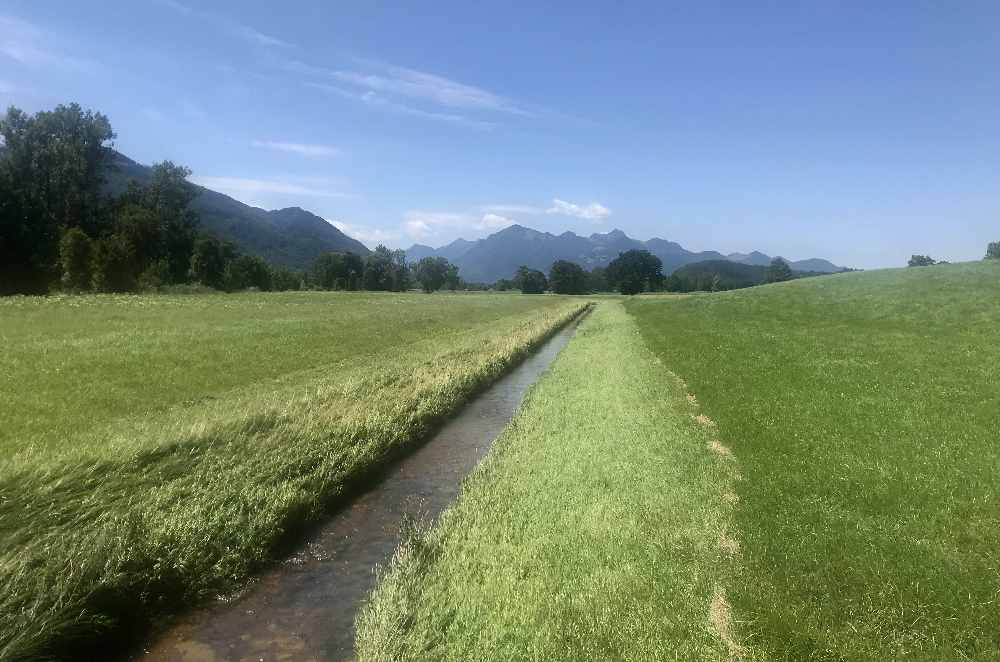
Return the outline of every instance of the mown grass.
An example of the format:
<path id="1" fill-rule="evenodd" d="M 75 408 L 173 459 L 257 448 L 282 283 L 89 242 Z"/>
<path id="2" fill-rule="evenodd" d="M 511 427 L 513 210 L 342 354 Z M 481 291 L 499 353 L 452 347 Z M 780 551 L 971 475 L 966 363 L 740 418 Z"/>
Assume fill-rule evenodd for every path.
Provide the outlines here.
<path id="1" fill-rule="evenodd" d="M 733 578 L 731 594 L 736 619 L 755 660 L 1000 660 L 1000 277 L 1000 264 L 982 263 L 837 275 L 732 292 L 665 301 L 646 299 L 628 303 L 651 347 L 669 368 L 687 381 L 743 467 L 736 520 L 743 545 L 742 571 Z"/>
<path id="2" fill-rule="evenodd" d="M 401 660 L 725 660 L 729 651 L 709 622 L 710 605 L 734 562 L 718 545 L 726 532 L 731 506 L 724 498 L 734 479 L 736 466 L 705 449 L 712 433 L 692 420 L 696 407 L 686 399 L 684 387 L 646 350 L 634 324 L 617 301 L 600 302 L 526 398 L 525 404 L 464 486 L 460 498 L 435 527 L 415 534 L 399 549 L 358 620 L 357 651 L 360 662 Z"/>
<path id="3" fill-rule="evenodd" d="M 583 307 L 581 302 L 555 297 L 291 293 L 254 295 L 28 298 L 0 300 L 2 419 L 0 441 L 0 659 L 9 660 L 88 656 L 86 645 L 105 634 L 144 625 L 149 617 L 226 591 L 269 558 L 288 533 L 317 518 L 366 473 L 428 430 Z"/>

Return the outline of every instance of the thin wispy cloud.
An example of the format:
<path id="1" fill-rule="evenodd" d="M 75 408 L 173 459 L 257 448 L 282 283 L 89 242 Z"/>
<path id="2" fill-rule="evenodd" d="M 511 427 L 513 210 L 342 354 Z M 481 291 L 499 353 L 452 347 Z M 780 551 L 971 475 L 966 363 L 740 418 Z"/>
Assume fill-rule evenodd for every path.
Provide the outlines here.
<path id="1" fill-rule="evenodd" d="M 253 140 L 250 144 L 255 147 L 290 153 L 313 158 L 324 158 L 336 156 L 340 154 L 339 150 L 330 146 L 319 144 L 310 144 L 290 142 L 257 140 Z"/>
<path id="2" fill-rule="evenodd" d="M 369 60 L 355 60 L 357 69 L 334 69 L 318 66 L 296 59 L 288 59 L 280 66 L 286 71 L 311 78 L 305 85 L 364 103 L 380 110 L 486 130 L 497 128 L 497 115 L 512 115 L 522 117 L 537 117 L 545 111 L 531 109 L 509 98 L 491 91 L 434 74 Z"/>
<path id="3" fill-rule="evenodd" d="M 430 111 L 394 101 L 384 97 L 373 91 L 357 92 L 334 85 L 325 83 L 307 82 L 305 86 L 324 91 L 365 104 L 373 108 L 388 112 L 453 124 L 483 130 L 489 130 L 497 127 L 496 123 L 474 119 L 463 115 Z"/>
<path id="4" fill-rule="evenodd" d="M 554 199 L 551 207 L 546 210 L 546 213 L 551 214 L 575 217 L 596 222 L 601 222 L 611 214 L 611 210 L 596 201 L 585 205 L 580 205 L 556 198 Z"/>
<path id="5" fill-rule="evenodd" d="M 342 83 L 365 90 L 424 101 L 451 108 L 498 112 L 530 117 L 535 114 L 523 108 L 512 100 L 490 91 L 433 74 L 396 66 L 363 61 L 371 71 L 334 71 L 330 74 Z"/>
<path id="6" fill-rule="evenodd" d="M 492 204 L 480 206 L 481 211 L 488 213 L 529 216 L 547 214 L 573 217 L 598 222 L 602 221 L 611 215 L 611 210 L 599 202 L 593 202 L 583 205 L 555 198 L 549 207 L 523 204 Z"/>
<path id="7" fill-rule="evenodd" d="M 42 29 L 31 23 L 11 16 L 0 15 L 0 56 L 11 59 L 26 67 L 56 69 L 64 72 L 94 74 L 99 68 L 96 62 L 67 53 L 63 49 L 64 38 L 46 30 Z"/>
<path id="8" fill-rule="evenodd" d="M 325 219 L 331 224 L 347 235 L 362 242 L 370 247 L 378 246 L 378 244 L 389 245 L 396 245 L 398 241 L 402 238 L 402 232 L 394 230 L 386 230 L 355 224 L 351 224 L 341 221 Z"/>
<path id="9" fill-rule="evenodd" d="M 267 47 L 294 48 L 294 45 L 272 35 L 262 32 L 251 26 L 221 14 L 193 7 L 174 0 L 155 0 L 161 5 L 169 8 L 176 12 L 191 18 L 211 23 L 235 36 L 239 37 L 258 46 Z"/>
<path id="10" fill-rule="evenodd" d="M 313 186 L 285 180 L 208 176 L 193 176 L 189 179 L 194 183 L 209 189 L 223 193 L 244 201 L 248 198 L 256 200 L 262 195 L 271 194 L 333 198 L 348 197 L 345 193 L 321 187 Z"/>

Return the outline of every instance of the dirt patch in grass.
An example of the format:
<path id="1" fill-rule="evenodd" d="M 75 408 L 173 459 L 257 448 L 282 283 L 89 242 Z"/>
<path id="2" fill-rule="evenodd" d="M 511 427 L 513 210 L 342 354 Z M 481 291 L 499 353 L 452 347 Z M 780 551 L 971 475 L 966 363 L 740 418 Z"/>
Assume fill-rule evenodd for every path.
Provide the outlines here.
<path id="1" fill-rule="evenodd" d="M 709 622 L 712 628 L 728 649 L 730 660 L 742 659 L 745 650 L 736 640 L 733 634 L 732 610 L 724 591 L 718 590 L 714 596 L 709 609 Z"/>
<path id="2" fill-rule="evenodd" d="M 715 423 L 712 419 L 707 416 L 703 414 L 698 414 L 700 415 L 694 416 L 694 420 L 700 425 L 707 428 L 714 427 Z"/>
<path id="3" fill-rule="evenodd" d="M 712 439 L 707 445 L 708 449 L 721 457 L 728 459 L 734 459 L 734 455 L 730 449 L 719 441 Z"/>
<path id="4" fill-rule="evenodd" d="M 726 556 L 733 557 L 739 555 L 740 549 L 740 544 L 738 540 L 728 535 L 725 531 L 719 538 L 719 547 Z"/>

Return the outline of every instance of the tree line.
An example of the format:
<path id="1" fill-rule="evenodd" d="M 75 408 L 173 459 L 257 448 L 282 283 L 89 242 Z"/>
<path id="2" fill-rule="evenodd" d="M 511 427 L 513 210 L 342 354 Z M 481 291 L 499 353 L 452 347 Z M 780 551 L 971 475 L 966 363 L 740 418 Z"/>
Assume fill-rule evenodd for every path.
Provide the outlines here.
<path id="1" fill-rule="evenodd" d="M 190 170 L 166 160 L 153 166 L 148 184 L 131 183 L 119 196 L 108 194 L 105 184 L 114 160 L 113 142 L 116 136 L 107 117 L 71 103 L 31 115 L 11 106 L 0 120 L 0 294 L 42 294 L 53 290 L 123 292 L 194 283 L 221 289 L 289 289 L 300 286 L 299 276 L 287 269 L 272 267 L 257 256 L 241 254 L 235 246 L 199 232 L 197 215 L 189 206 L 197 191 L 187 180 Z"/>
<path id="2" fill-rule="evenodd" d="M 915 267 L 932 266 L 940 264 L 948 264 L 948 261 L 938 261 L 928 255 L 913 254 L 908 261 L 907 267 Z M 982 259 L 989 260 L 1000 260 L 1000 241 L 988 242 L 985 257 Z"/>
<path id="3" fill-rule="evenodd" d="M 269 264 L 259 256 L 243 254 L 235 245 L 199 231 L 199 215 L 189 206 L 198 192 L 187 180 L 191 170 L 168 161 L 153 165 L 149 184 L 129 183 L 126 191 L 115 197 L 106 191 L 107 175 L 114 166 L 113 141 L 116 137 L 107 116 L 70 104 L 31 115 L 11 106 L 0 121 L 0 294 L 41 294 L 56 290 L 71 292 L 127 292 L 193 284 L 228 291 L 252 288 L 266 291 L 303 289 L 404 291 L 416 285 L 428 292 L 469 287 L 458 275 L 458 268 L 443 258 L 428 258 L 410 266 L 403 251 L 379 246 L 369 255 L 330 253 L 319 256 L 309 268 L 300 272 Z"/>

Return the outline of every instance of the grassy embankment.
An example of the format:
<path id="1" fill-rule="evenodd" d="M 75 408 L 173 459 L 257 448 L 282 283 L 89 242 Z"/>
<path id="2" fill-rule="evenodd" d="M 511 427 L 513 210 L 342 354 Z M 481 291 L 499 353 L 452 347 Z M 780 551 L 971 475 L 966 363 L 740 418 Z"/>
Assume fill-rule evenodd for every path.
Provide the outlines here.
<path id="1" fill-rule="evenodd" d="M 1000 264 L 985 263 L 838 275 L 747 290 L 668 301 L 638 300 L 628 303 L 655 354 L 687 382 L 738 458 L 745 478 L 737 486 L 741 504 L 734 517 L 742 544 L 742 570 L 733 578 L 730 593 L 739 635 L 751 646 L 750 658 L 766 660 L 1000 660 Z"/>
<path id="2" fill-rule="evenodd" d="M 684 385 L 663 368 L 645 346 L 634 323 L 617 301 L 600 303 L 527 396 L 524 406 L 465 485 L 459 499 L 434 528 L 414 535 L 398 552 L 358 621 L 357 651 L 361 662 L 392 660 L 719 660 L 728 657 L 726 637 L 730 631 L 723 588 L 739 554 L 727 530 L 733 504 L 731 488 L 737 472 L 735 461 L 707 449 L 714 430 L 696 422 L 697 405 L 686 398 Z"/>
<path id="3" fill-rule="evenodd" d="M 109 629 L 124 627 L 231 587 L 269 557 L 288 532 L 315 518 L 359 477 L 397 449 L 420 436 L 579 309 L 581 302 L 554 297 L 292 293 L 202 296 L 104 296 L 0 299 L 0 332 L 4 349 L 0 362 L 0 590 L 0 660 L 59 656 Z"/>

